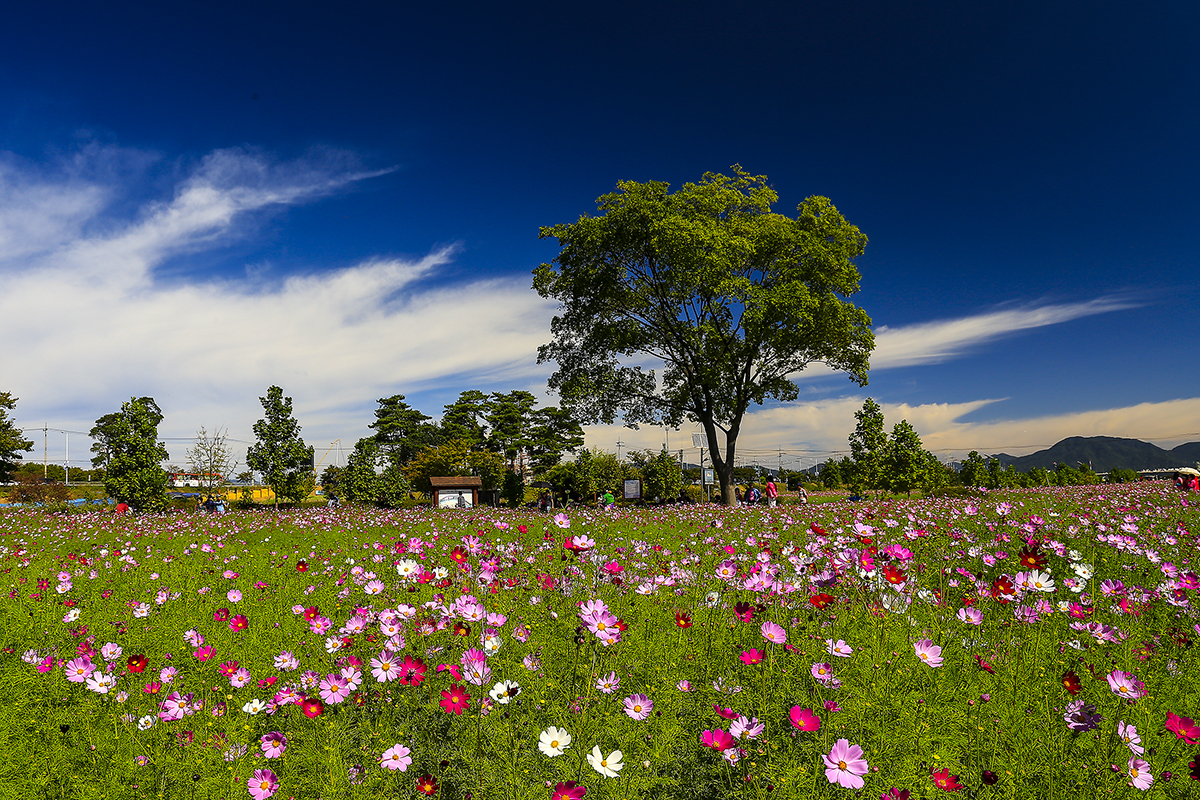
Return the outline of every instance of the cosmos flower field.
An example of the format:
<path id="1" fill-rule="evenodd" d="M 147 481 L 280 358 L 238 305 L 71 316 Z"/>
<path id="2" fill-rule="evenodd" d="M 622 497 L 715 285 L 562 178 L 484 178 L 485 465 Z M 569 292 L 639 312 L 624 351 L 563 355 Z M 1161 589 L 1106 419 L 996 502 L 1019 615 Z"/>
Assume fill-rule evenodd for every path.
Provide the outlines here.
<path id="1" fill-rule="evenodd" d="M 53 515 L 27 509 L 0 513 L 4 650 L 0 657 L 0 783 L 37 798 L 491 798 L 543 800 L 674 798 L 1192 797 L 1200 787 L 1200 626 L 1197 539 L 1200 517 L 1183 496 L 1161 482 L 762 509 L 586 510 L 551 516 L 530 513 L 329 509 L 120 517 L 108 512 Z"/>

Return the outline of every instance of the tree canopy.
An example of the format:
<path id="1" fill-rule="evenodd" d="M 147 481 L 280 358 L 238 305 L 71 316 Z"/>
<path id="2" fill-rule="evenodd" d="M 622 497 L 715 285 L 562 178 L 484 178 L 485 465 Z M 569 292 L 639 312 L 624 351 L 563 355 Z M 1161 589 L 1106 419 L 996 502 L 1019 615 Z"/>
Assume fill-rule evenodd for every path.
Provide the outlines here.
<path id="1" fill-rule="evenodd" d="M 105 489 L 109 496 L 125 502 L 135 509 L 155 511 L 164 510 L 168 504 L 166 489 L 170 478 L 161 465 L 169 455 L 165 445 L 158 441 L 158 426 L 164 417 L 153 398 L 133 398 L 122 405 L 120 412 L 105 415 L 98 419 L 91 433 L 93 438 L 104 442 L 104 451 L 96 457 L 106 459 Z"/>
<path id="2" fill-rule="evenodd" d="M 24 438 L 20 429 L 16 427 L 15 421 L 8 416 L 7 412 L 14 409 L 18 398 L 14 397 L 8 392 L 0 392 L 0 482 L 8 482 L 10 478 L 9 473 L 20 465 L 15 463 L 21 459 L 21 452 L 27 452 L 33 450 L 33 442 Z"/>
<path id="3" fill-rule="evenodd" d="M 283 396 L 281 387 L 271 386 L 266 397 L 259 397 L 266 416 L 253 425 L 257 442 L 248 449 L 246 461 L 248 466 L 261 474 L 274 493 L 276 506 L 280 497 L 297 502 L 303 500 L 316 485 L 313 470 L 314 450 L 300 438 L 301 427 L 292 415 L 292 398 Z"/>
<path id="4" fill-rule="evenodd" d="M 561 304 L 551 326 L 552 341 L 539 349 L 539 362 L 558 362 L 549 384 L 580 420 L 611 423 L 619 416 L 632 428 L 642 423 L 677 425 L 687 418 L 704 426 L 725 503 L 733 504 L 732 468 L 741 421 L 750 403 L 798 398 L 791 376 L 815 362 L 846 372 L 859 384 L 865 384 L 874 339 L 867 314 L 843 298 L 858 291 L 860 275 L 852 260 L 863 252 L 867 238 L 823 196 L 803 200 L 794 219 L 770 210 L 778 196 L 763 176 L 753 176 L 734 165 L 732 177 L 712 173 L 671 193 L 667 183 L 624 181 L 598 200 L 599 217 L 583 216 L 576 222 L 540 228 L 540 237 L 557 239 L 561 249 L 554 261 L 535 269 L 533 285 L 540 295 Z M 725 434 L 725 451 L 719 450 L 718 429 Z M 661 375 L 646 367 L 661 362 Z"/>

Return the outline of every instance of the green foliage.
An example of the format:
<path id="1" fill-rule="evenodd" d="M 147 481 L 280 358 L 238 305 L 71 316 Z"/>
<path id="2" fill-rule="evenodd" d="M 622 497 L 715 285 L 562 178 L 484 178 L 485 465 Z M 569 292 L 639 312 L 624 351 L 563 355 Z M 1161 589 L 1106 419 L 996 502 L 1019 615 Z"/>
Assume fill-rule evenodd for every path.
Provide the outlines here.
<path id="1" fill-rule="evenodd" d="M 7 498 L 9 502 L 26 503 L 40 503 L 45 504 L 66 502 L 70 497 L 67 487 L 60 483 L 45 483 L 41 477 L 28 474 L 17 474 L 16 479 L 16 484 L 10 491 Z"/>
<path id="2" fill-rule="evenodd" d="M 339 496 L 339 486 L 344 468 L 331 464 L 325 467 L 320 475 L 319 482 L 327 495 Z"/>
<path id="3" fill-rule="evenodd" d="M 680 495 L 683 484 L 679 462 L 664 449 L 659 454 L 650 459 L 642 470 L 644 498 L 650 500 L 658 499 L 667 500 L 677 499 Z"/>
<path id="4" fill-rule="evenodd" d="M 1108 474 L 1108 481 L 1112 483 L 1129 483 L 1136 482 L 1141 479 L 1139 475 L 1135 470 L 1118 468 L 1111 470 Z"/>
<path id="5" fill-rule="evenodd" d="M 376 420 L 367 426 L 375 430 L 374 439 L 380 449 L 394 464 L 403 465 L 424 447 L 440 443 L 443 435 L 436 425 L 428 422 L 431 418 L 406 404 L 404 395 L 395 395 L 387 398 L 381 398 L 374 413 Z"/>
<path id="6" fill-rule="evenodd" d="M 92 432 L 93 438 L 97 438 L 97 429 L 104 428 L 100 435 L 105 444 L 104 457 L 107 462 L 104 486 L 109 496 L 127 503 L 137 511 L 158 511 L 166 508 L 168 501 L 166 490 L 170 477 L 160 464 L 169 456 L 165 445 L 157 440 L 157 427 L 164 417 L 152 398 L 131 398 L 118 412 L 101 417 Z"/>
<path id="7" fill-rule="evenodd" d="M 887 487 L 891 492 L 910 494 L 914 488 L 924 486 L 929 465 L 920 437 L 908 421 L 903 420 L 894 426 L 883 457 L 883 471 Z"/>
<path id="8" fill-rule="evenodd" d="M 984 487 L 988 485 L 988 473 L 987 466 L 982 456 L 976 451 L 970 451 L 966 460 L 962 464 L 958 474 L 959 482 L 963 485 L 969 487 Z"/>
<path id="9" fill-rule="evenodd" d="M 417 454 L 402 470 L 414 489 L 428 494 L 432 492 L 429 477 L 479 476 L 484 491 L 498 488 L 503 477 L 505 467 L 503 458 L 496 453 L 473 450 L 469 440 L 455 440 L 433 447 L 428 447 Z"/>
<path id="10" fill-rule="evenodd" d="M 376 503 L 385 508 L 398 508 L 407 507 L 411 498 L 412 487 L 402 468 L 390 463 L 379 476 L 379 486 Z"/>
<path id="11" fill-rule="evenodd" d="M 8 416 L 8 411 L 15 409 L 15 404 L 19 398 L 14 397 L 8 392 L 0 392 L 0 482 L 8 482 L 10 478 L 10 472 L 18 466 L 17 462 L 21 459 L 20 453 L 31 451 L 33 447 L 32 441 L 24 439 L 21 430 L 17 428 L 13 419 Z"/>
<path id="12" fill-rule="evenodd" d="M 350 503 L 375 503 L 381 491 L 381 481 L 377 471 L 379 456 L 379 447 L 374 438 L 364 438 L 357 441 L 339 480 L 340 499 Z"/>
<path id="13" fill-rule="evenodd" d="M 521 476 L 513 470 L 509 469 L 505 473 L 503 484 L 501 491 L 501 496 L 510 508 L 516 508 L 523 505 L 525 496 L 525 483 Z"/>
<path id="14" fill-rule="evenodd" d="M 473 448 L 482 447 L 487 437 L 487 431 L 485 422 L 489 406 L 487 394 L 478 390 L 467 390 L 460 393 L 459 398 L 452 404 L 444 407 L 444 415 L 441 425 L 445 441 L 465 440 Z"/>
<path id="15" fill-rule="evenodd" d="M 867 237 L 846 221 L 826 197 L 810 197 L 800 204 L 795 220 L 770 211 L 778 196 L 762 176 L 753 176 L 734 165 L 732 177 L 712 173 L 671 193 L 666 183 L 624 181 L 597 201 L 600 216 L 540 229 L 542 238 L 557 238 L 561 250 L 554 262 L 535 269 L 533 285 L 540 295 L 561 304 L 551 326 L 552 341 L 539 349 L 539 362 L 558 362 L 549 384 L 581 420 L 611 423 L 619 416 L 630 426 L 646 423 L 677 425 L 686 418 L 702 425 L 709 443 L 718 443 L 718 429 L 725 433 L 725 451 L 711 453 L 726 505 L 734 503 L 732 469 L 742 418 L 751 403 L 761 404 L 768 397 L 786 401 L 799 396 L 791 376 L 818 360 L 865 385 L 869 355 L 874 343 L 867 314 L 842 298 L 859 290 L 859 275 L 852 260 L 864 250 Z M 627 363 L 646 356 L 666 363 L 661 376 Z"/>
<path id="16" fill-rule="evenodd" d="M 872 398 L 868 397 L 861 410 L 855 413 L 856 427 L 848 439 L 855 464 L 855 468 L 849 482 L 856 491 L 884 488 L 884 461 L 887 451 L 888 441 L 884 426 L 884 416 L 880 407 Z"/>
<path id="17" fill-rule="evenodd" d="M 300 438 L 301 427 L 292 415 L 292 398 L 283 396 L 281 387 L 271 385 L 266 397 L 259 397 L 266 416 L 253 425 L 256 441 L 247 451 L 247 466 L 263 475 L 263 480 L 274 492 L 276 506 L 280 498 L 298 502 L 311 493 L 315 485 L 313 470 L 314 450 Z"/>

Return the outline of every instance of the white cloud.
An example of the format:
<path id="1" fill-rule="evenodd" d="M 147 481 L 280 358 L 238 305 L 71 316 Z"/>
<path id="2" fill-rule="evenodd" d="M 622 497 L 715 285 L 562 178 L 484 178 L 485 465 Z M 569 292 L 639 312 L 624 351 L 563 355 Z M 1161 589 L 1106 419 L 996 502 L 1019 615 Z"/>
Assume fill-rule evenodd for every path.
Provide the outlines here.
<path id="1" fill-rule="evenodd" d="M 921 436 L 925 447 L 945 459 L 960 458 L 968 451 L 1022 455 L 1043 449 L 1069 436 L 1111 436 L 1143 439 L 1168 449 L 1183 442 L 1200 440 L 1194 420 L 1200 419 L 1200 397 L 1115 408 L 1019 419 L 964 422 L 961 418 L 998 400 L 987 399 L 961 403 L 911 405 L 880 402 L 887 429 L 906 418 Z M 861 409 L 865 397 L 851 396 L 809 404 L 793 403 L 747 413 L 737 445 L 743 462 L 776 466 L 782 449 L 787 467 L 807 466 L 848 452 L 848 438 L 855 426 L 854 413 Z M 624 449 L 657 449 L 668 440 L 673 450 L 686 449 L 685 457 L 695 463 L 699 453 L 691 447 L 692 428 L 665 433 L 663 429 L 643 426 L 638 432 L 618 426 L 588 426 L 586 445 L 615 453 L 617 440 L 624 442 Z"/>
<path id="2" fill-rule="evenodd" d="M 104 209 L 119 188 L 65 178 L 57 182 L 11 168 L 0 172 L 0 220 L 11 221 L 0 233 L 19 245 L 0 264 L 5 284 L 0 305 L 4 389 L 22 398 L 15 415 L 25 426 L 47 418 L 53 426 L 81 430 L 131 396 L 153 395 L 165 413 L 162 436 L 191 436 L 199 426 L 226 426 L 244 438 L 262 411 L 256 399 L 275 383 L 295 399 L 296 414 L 311 442 L 364 430 L 376 397 L 436 386 L 455 375 L 465 386 L 479 376 L 524 383 L 544 371 L 536 366 L 536 347 L 545 341 L 551 307 L 530 290 L 526 276 L 470 280 L 440 286 L 428 279 L 451 260 L 453 248 L 441 249 L 419 260 L 375 259 L 343 269 L 289 277 L 277 286 L 264 285 L 261 279 L 196 281 L 164 280 L 155 272 L 166 260 L 181 253 L 220 246 L 240 235 L 241 225 L 263 210 L 314 200 L 375 173 L 352 172 L 345 164 L 306 161 L 277 165 L 246 151 L 222 151 L 206 157 L 167 201 L 147 203 L 132 220 L 106 219 Z M 80 454 L 89 443 L 73 443 Z M 182 446 L 171 454 L 182 461 Z"/>
<path id="3" fill-rule="evenodd" d="M 872 354 L 871 367 L 875 369 L 939 363 L 961 355 L 979 345 L 1026 330 L 1063 323 L 1079 318 L 1137 307 L 1139 304 L 1127 298 L 1115 297 L 1102 297 L 1092 300 L 1074 303 L 1034 305 L 997 310 L 958 319 L 938 320 L 892 328 L 883 325 L 876 329 L 876 347 Z"/>

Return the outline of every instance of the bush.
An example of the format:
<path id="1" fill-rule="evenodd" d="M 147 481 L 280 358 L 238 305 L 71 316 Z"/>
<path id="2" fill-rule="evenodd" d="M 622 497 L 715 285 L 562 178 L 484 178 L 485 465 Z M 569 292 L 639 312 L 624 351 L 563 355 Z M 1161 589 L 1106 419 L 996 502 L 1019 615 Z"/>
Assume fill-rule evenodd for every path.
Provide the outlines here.
<path id="1" fill-rule="evenodd" d="M 26 473 L 16 475 L 16 486 L 9 492 L 9 502 L 54 504 L 55 503 L 64 503 L 71 498 L 66 486 L 60 483 L 44 483 L 41 478 Z"/>

